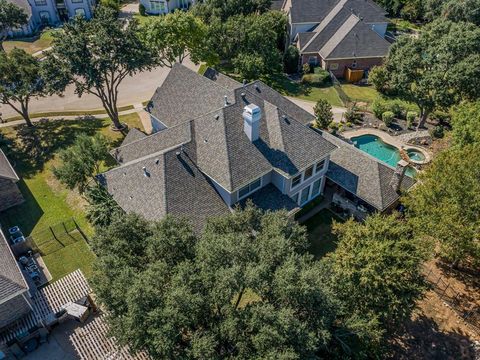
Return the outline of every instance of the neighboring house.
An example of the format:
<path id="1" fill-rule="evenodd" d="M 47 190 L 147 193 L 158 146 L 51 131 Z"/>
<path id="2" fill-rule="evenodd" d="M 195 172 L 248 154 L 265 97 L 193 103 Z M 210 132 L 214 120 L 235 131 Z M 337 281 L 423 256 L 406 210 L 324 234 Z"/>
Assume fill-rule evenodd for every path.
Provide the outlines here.
<path id="1" fill-rule="evenodd" d="M 385 38 L 388 22 L 385 16 L 386 12 L 371 0 L 285 0 L 282 9 L 288 14 L 290 26 L 290 39 L 298 47 L 301 57 L 301 64 L 309 63 L 314 66 L 320 66 L 324 69 L 332 72 L 338 77 L 344 77 L 346 69 L 359 70 L 368 70 L 373 66 L 382 64 L 383 60 L 388 53 L 390 44 Z"/>
<path id="2" fill-rule="evenodd" d="M 32 308 L 31 296 L 29 290 L 29 286 L 18 264 L 2 231 L 0 229 L 0 332 L 31 312 Z"/>
<path id="3" fill-rule="evenodd" d="M 7 1 L 15 4 L 24 10 L 28 17 L 28 23 L 20 29 L 13 29 L 9 31 L 9 35 L 14 36 L 27 36 L 32 34 L 42 27 L 49 26 L 57 26 L 66 21 L 76 16 L 81 15 L 88 19 L 92 17 L 95 4 L 95 0 L 7 0 Z"/>
<path id="4" fill-rule="evenodd" d="M 304 125 L 314 119 L 311 115 L 260 81 L 243 85 L 210 69 L 202 76 L 177 63 L 152 98 L 147 108 L 151 115 L 154 134 L 147 136 L 136 130 L 131 131 L 122 145 L 112 153 L 120 166 L 101 175 L 99 179 L 125 211 L 137 213 L 151 220 L 159 220 L 167 214 L 189 217 L 199 230 L 209 216 L 227 214 L 237 204 L 243 205 L 248 198 L 262 209 L 295 211 L 323 193 L 330 154 L 336 147 L 315 131 Z"/>
<path id="5" fill-rule="evenodd" d="M 176 9 L 180 9 L 185 10 L 189 9 L 197 0 L 140 0 L 140 3 L 144 5 L 147 13 L 153 15 L 166 14 L 172 12 Z"/>
<path id="6" fill-rule="evenodd" d="M 24 199 L 16 183 L 20 180 L 18 176 L 5 155 L 1 149 L 0 151 L 0 212 L 5 210 L 9 208 L 22 203 Z"/>

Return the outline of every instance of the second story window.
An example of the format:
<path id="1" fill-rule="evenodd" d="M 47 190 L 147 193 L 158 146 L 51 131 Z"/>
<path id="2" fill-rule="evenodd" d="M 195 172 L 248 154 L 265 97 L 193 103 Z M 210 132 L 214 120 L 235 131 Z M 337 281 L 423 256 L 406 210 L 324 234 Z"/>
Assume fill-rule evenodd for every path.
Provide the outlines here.
<path id="1" fill-rule="evenodd" d="M 83 3 L 83 0 L 71 0 L 73 4 L 74 3 Z"/>
<path id="2" fill-rule="evenodd" d="M 315 172 L 317 173 L 323 170 L 324 169 L 325 161 L 326 160 L 323 160 L 319 162 L 316 165 L 316 167 Z"/>
<path id="3" fill-rule="evenodd" d="M 294 188 L 300 184 L 302 179 L 302 175 L 300 175 L 302 174 L 298 175 L 293 178 L 291 188 Z"/>
<path id="4" fill-rule="evenodd" d="M 304 176 L 304 180 L 306 180 L 310 178 L 313 174 L 313 168 L 315 167 L 311 166 L 305 170 Z"/>
<path id="5" fill-rule="evenodd" d="M 261 187 L 261 178 L 258 179 L 254 181 L 242 188 L 238 191 L 238 198 L 241 199 L 247 196 L 255 191 Z"/>
<path id="6" fill-rule="evenodd" d="M 35 0 L 35 5 L 38 6 L 46 6 L 47 4 L 47 0 Z"/>

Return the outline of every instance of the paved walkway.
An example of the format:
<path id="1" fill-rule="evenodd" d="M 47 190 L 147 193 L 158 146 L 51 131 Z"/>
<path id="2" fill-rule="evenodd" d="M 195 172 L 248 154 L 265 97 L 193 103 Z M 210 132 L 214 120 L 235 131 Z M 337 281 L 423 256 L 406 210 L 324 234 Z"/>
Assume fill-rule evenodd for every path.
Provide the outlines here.
<path id="1" fill-rule="evenodd" d="M 300 99 L 293 97 L 286 97 L 290 100 L 308 112 L 313 115 L 314 114 L 314 110 L 313 110 L 316 103 L 316 102 L 305 100 Z M 347 109 L 342 107 L 332 107 L 332 111 L 334 115 L 334 122 L 340 123 L 343 119 L 343 116 Z"/>

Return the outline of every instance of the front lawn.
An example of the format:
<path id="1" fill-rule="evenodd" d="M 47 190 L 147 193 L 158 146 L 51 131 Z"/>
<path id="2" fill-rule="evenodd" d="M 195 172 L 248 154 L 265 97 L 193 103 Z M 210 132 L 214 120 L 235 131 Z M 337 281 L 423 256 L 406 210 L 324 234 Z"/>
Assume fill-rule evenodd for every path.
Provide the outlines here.
<path id="1" fill-rule="evenodd" d="M 8 40 L 3 43 L 4 48 L 7 53 L 14 49 L 15 47 L 21 49 L 25 50 L 27 53 L 32 54 L 50 47 L 53 40 L 53 33 L 60 30 L 56 29 L 50 29 L 42 32 L 39 37 L 35 37 L 19 40 Z"/>
<path id="2" fill-rule="evenodd" d="M 328 209 L 324 209 L 304 224 L 307 228 L 310 245 L 309 251 L 318 259 L 335 250 L 337 238 L 332 232 L 332 227 L 333 221 L 343 221 Z"/>
<path id="3" fill-rule="evenodd" d="M 31 235 L 41 250 L 46 253 L 43 258 L 54 280 L 59 278 L 79 268 L 88 276 L 91 272 L 91 264 L 94 256 L 83 239 L 68 243 L 63 247 L 52 249 L 51 236 L 48 230 L 50 226 L 54 226 L 74 219 L 87 236 L 91 236 L 93 232 L 85 217 L 85 201 L 77 192 L 69 190 L 57 181 L 53 175 L 51 169 L 57 163 L 56 154 L 71 144 L 77 135 L 83 132 L 92 135 L 100 131 L 112 141 L 112 146 L 117 146 L 124 135 L 111 131 L 109 127 L 111 123 L 108 119 L 102 120 L 90 118 L 81 120 L 60 120 L 37 123 L 33 132 L 26 134 L 11 127 L 0 130 L 7 137 L 13 139 L 22 139 L 24 145 L 16 144 L 10 157 L 16 161 L 16 171 L 21 179 L 19 186 L 26 201 L 21 205 L 0 214 L 0 223 L 6 229 L 14 225 L 19 225 L 25 235 Z M 121 120 L 130 126 L 142 129 L 137 113 L 122 116 Z M 37 144 L 42 144 L 39 152 Z"/>

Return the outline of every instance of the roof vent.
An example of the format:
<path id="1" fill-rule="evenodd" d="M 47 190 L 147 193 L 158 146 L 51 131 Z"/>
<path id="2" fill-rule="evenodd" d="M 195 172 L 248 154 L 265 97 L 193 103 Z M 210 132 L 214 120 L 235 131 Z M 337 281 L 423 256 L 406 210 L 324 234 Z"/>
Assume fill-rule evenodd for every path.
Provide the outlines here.
<path id="1" fill-rule="evenodd" d="M 179 151 L 178 152 L 177 150 L 176 155 L 178 158 L 181 154 L 181 152 Z"/>
<path id="2" fill-rule="evenodd" d="M 256 91 L 260 92 L 260 89 L 257 83 L 256 85 L 255 83 L 254 87 Z"/>
<path id="3" fill-rule="evenodd" d="M 245 98 L 246 94 L 247 93 L 242 92 L 241 95 L 242 98 Z"/>
<path id="4" fill-rule="evenodd" d="M 215 114 L 215 120 L 219 120 L 220 115 L 219 117 L 218 113 L 216 116 Z"/>
<path id="5" fill-rule="evenodd" d="M 205 138 L 204 141 L 204 143 L 208 143 L 208 139 Z"/>
<path id="6" fill-rule="evenodd" d="M 144 171 L 144 176 L 146 177 L 150 177 L 150 173 L 147 171 L 146 167 L 142 167 L 143 173 Z"/>
<path id="7" fill-rule="evenodd" d="M 155 161 L 155 164 L 158 165 L 159 165 L 160 161 L 161 160 L 157 158 Z"/>
<path id="8" fill-rule="evenodd" d="M 243 87 L 246 87 L 247 83 L 247 81 L 245 78 L 243 81 Z"/>
<path id="9" fill-rule="evenodd" d="M 225 107 L 228 106 L 229 102 L 228 104 L 228 98 L 225 94 L 224 99 L 224 105 Z"/>

